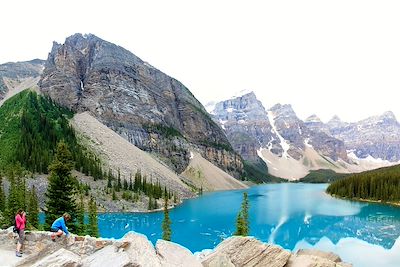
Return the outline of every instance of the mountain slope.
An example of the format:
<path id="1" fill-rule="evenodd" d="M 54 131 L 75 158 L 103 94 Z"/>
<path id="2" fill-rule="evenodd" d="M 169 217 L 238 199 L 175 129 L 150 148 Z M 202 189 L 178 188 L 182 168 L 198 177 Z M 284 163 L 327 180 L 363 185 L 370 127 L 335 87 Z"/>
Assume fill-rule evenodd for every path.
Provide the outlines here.
<path id="1" fill-rule="evenodd" d="M 39 59 L 23 62 L 11 62 L 0 65 L 0 107 L 4 102 L 4 101 L 16 94 L 27 88 L 37 88 L 37 84 L 39 80 L 44 67 L 44 61 Z"/>
<path id="2" fill-rule="evenodd" d="M 76 34 L 67 38 L 64 44 L 54 43 L 45 65 L 45 69 L 39 83 L 40 90 L 57 102 L 76 111 L 88 111 L 100 121 L 141 149 L 158 154 L 160 158 L 178 173 L 183 172 L 189 163 L 190 155 L 189 151 L 193 147 L 199 150 L 202 156 L 224 170 L 229 172 L 237 177 L 241 176 L 243 165 L 240 156 L 234 152 L 224 133 L 210 117 L 203 107 L 183 84 L 158 70 L 123 48 L 103 40 L 93 35 L 84 35 Z"/>
<path id="3" fill-rule="evenodd" d="M 140 170 L 142 174 L 152 178 L 154 182 L 159 181 L 161 185 L 166 187 L 178 193 L 179 196 L 187 198 L 194 195 L 175 173 L 162 164 L 145 152 L 136 147 L 104 125 L 88 113 L 84 113 L 76 114 L 71 121 L 72 125 L 77 132 L 81 141 L 88 146 L 90 150 L 95 152 L 105 165 L 114 170 L 119 170 L 123 179 L 127 179 L 132 174 Z"/>
<path id="4" fill-rule="evenodd" d="M 247 186 L 220 169 L 202 157 L 199 153 L 195 152 L 191 152 L 191 157 L 190 162 L 188 166 L 182 175 L 191 181 L 197 188 L 201 188 L 205 191 L 232 190 L 233 189 L 243 189 L 247 188 Z"/>

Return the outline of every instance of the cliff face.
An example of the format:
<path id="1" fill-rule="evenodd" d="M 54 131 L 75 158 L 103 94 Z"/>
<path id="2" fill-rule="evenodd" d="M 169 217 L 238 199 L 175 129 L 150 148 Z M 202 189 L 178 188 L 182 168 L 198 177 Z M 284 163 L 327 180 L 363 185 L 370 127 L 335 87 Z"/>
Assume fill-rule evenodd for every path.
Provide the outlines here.
<path id="1" fill-rule="evenodd" d="M 220 128 L 209 116 L 204 108 L 183 84 L 158 70 L 123 48 L 103 40 L 93 35 L 84 35 L 76 34 L 67 38 L 64 44 L 54 43 L 45 65 L 45 69 L 39 83 L 41 91 L 57 102 L 76 111 L 88 111 L 102 122 L 141 149 L 155 153 L 177 172 L 182 172 L 188 164 L 191 148 L 198 150 L 204 157 L 225 170 L 238 177 L 242 171 L 242 162 L 240 156 L 233 151 L 224 133 Z"/>
<path id="2" fill-rule="evenodd" d="M 229 140 L 232 144 L 235 150 L 242 155 L 243 158 L 250 161 L 256 161 L 258 157 L 257 150 L 261 147 L 270 145 L 272 150 L 273 150 L 277 153 L 282 153 L 282 149 L 279 145 L 277 136 L 272 130 L 271 124 L 268 120 L 267 113 L 260 101 L 258 101 L 254 93 L 251 92 L 242 96 L 223 101 L 216 104 L 212 112 L 215 119 L 225 131 Z"/>

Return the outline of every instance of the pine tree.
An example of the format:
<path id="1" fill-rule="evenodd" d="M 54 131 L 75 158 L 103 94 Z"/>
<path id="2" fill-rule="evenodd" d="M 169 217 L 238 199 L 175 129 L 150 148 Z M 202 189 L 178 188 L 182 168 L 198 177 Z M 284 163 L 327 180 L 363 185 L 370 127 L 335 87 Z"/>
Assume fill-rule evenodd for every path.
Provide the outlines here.
<path id="1" fill-rule="evenodd" d="M 85 228 L 84 215 L 85 209 L 83 195 L 81 192 L 80 197 L 80 199 L 77 208 L 77 212 L 76 217 L 77 221 L 76 230 L 76 234 L 80 235 L 84 235 L 85 233 Z"/>
<path id="2" fill-rule="evenodd" d="M 27 207 L 28 215 L 28 223 L 32 226 L 37 229 L 39 228 L 39 203 L 35 188 L 35 186 L 33 185 L 31 190 L 29 193 L 29 199 Z"/>
<path id="3" fill-rule="evenodd" d="M 5 217 L 6 215 L 6 223 L 9 225 L 13 225 L 15 220 L 15 215 L 18 209 L 25 209 L 25 201 L 24 194 L 25 188 L 22 188 L 22 184 L 21 181 L 22 177 L 22 172 L 19 172 L 15 166 L 9 168 L 7 173 L 10 183 L 9 193 L 7 199 Z"/>
<path id="4" fill-rule="evenodd" d="M 97 206 L 95 201 L 93 197 L 90 199 L 89 206 L 89 217 L 88 234 L 91 236 L 95 237 L 99 237 L 98 223 L 97 214 Z"/>
<path id="5" fill-rule="evenodd" d="M 236 230 L 235 235 L 244 236 L 248 236 L 249 234 L 249 221 L 248 219 L 249 205 L 247 192 L 244 192 L 243 195 L 243 199 L 241 207 L 241 209 L 238 214 L 236 224 Z"/>
<path id="6" fill-rule="evenodd" d="M 169 216 L 168 205 L 168 200 L 166 197 L 164 200 L 164 218 L 162 224 L 162 230 L 163 232 L 162 239 L 169 241 L 171 241 L 171 232 L 172 234 L 171 227 L 171 221 Z"/>
<path id="7" fill-rule="evenodd" d="M 0 212 L 4 212 L 6 207 L 6 198 L 3 188 L 3 182 L 2 184 L 3 179 L 0 173 Z"/>
<path id="8" fill-rule="evenodd" d="M 120 192 L 118 191 L 122 188 L 121 179 L 120 171 L 118 168 L 118 172 L 117 185 L 117 190 L 118 188 L 117 192 Z"/>
<path id="9" fill-rule="evenodd" d="M 50 171 L 49 182 L 46 194 L 47 199 L 45 212 L 46 216 L 46 226 L 49 227 L 55 219 L 61 216 L 66 212 L 70 214 L 73 220 L 76 218 L 76 210 L 75 193 L 76 195 L 75 181 L 71 174 L 71 171 L 73 167 L 72 156 L 65 143 L 62 140 L 57 146 L 56 154 L 54 159 L 49 168 Z"/>
<path id="10" fill-rule="evenodd" d="M 118 200 L 117 195 L 116 197 L 116 193 L 113 187 L 112 192 L 112 200 Z"/>

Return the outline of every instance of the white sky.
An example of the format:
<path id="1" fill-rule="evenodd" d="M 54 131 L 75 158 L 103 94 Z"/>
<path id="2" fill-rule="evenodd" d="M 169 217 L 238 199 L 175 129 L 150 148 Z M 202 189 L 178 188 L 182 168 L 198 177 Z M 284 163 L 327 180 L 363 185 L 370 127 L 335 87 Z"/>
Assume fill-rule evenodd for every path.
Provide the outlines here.
<path id="1" fill-rule="evenodd" d="M 354 121 L 392 109 L 400 120 L 399 88 L 400 90 L 400 1 L 343 0 L 327 1 L 322 0 L 232 1 L 147 0 L 143 1 L 114 0 L 110 1 L 57 1 L 7 0 L 0 3 L 0 62 L 29 60 L 35 58 L 46 58 L 53 41 L 63 42 L 66 37 L 76 32 L 91 33 L 124 47 L 149 63 L 184 83 L 200 101 L 222 100 L 243 89 L 253 90 L 268 109 L 277 102 L 291 104 L 301 119 L 315 113 L 325 121 L 336 114 L 344 120 Z"/>

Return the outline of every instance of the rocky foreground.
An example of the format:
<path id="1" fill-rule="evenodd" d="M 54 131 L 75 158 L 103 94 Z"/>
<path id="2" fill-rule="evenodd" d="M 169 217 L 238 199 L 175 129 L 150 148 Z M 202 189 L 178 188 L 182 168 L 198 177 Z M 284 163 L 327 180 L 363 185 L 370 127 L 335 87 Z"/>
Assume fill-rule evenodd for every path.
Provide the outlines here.
<path id="1" fill-rule="evenodd" d="M 77 236 L 73 235 L 69 238 L 61 237 L 55 242 L 51 241 L 49 232 L 30 232 L 26 234 L 25 252 L 22 258 L 10 258 L 10 253 L 14 252 L 16 237 L 10 228 L 6 230 L 0 230 L 0 266 L 54 266 L 73 267 L 77 266 L 110 267 L 147 266 L 151 267 L 164 266 L 199 267 L 203 266 L 210 267 L 224 266 L 228 267 L 237 266 L 306 267 L 347 267 L 353 265 L 342 262 L 339 256 L 332 253 L 312 250 L 299 250 L 295 255 L 277 246 L 263 243 L 252 237 L 232 237 L 225 240 L 217 246 L 215 250 L 193 254 L 187 249 L 177 244 L 159 239 L 155 246 L 143 235 L 131 232 L 125 235 L 122 239 L 116 240 Z"/>

